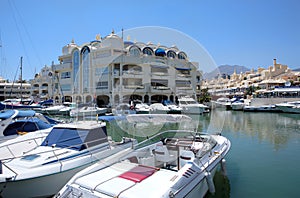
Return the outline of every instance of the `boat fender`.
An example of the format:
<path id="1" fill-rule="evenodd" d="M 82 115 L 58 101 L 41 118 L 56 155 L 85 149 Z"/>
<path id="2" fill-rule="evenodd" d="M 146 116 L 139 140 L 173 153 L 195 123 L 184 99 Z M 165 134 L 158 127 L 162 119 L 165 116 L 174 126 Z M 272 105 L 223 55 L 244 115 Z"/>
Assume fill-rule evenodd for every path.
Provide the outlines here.
<path id="1" fill-rule="evenodd" d="M 210 172 L 206 172 L 205 174 L 206 176 L 206 180 L 208 185 L 209 191 L 212 195 L 213 194 L 215 193 L 215 186 L 213 180 L 213 178 Z"/>
<path id="2" fill-rule="evenodd" d="M 221 170 L 223 175 L 226 176 L 227 176 L 226 162 L 225 158 L 224 160 L 223 158 L 221 161 Z"/>
<path id="3" fill-rule="evenodd" d="M 24 135 L 28 133 L 29 132 L 24 132 L 18 131 L 18 133 L 17 131 L 18 135 Z"/>

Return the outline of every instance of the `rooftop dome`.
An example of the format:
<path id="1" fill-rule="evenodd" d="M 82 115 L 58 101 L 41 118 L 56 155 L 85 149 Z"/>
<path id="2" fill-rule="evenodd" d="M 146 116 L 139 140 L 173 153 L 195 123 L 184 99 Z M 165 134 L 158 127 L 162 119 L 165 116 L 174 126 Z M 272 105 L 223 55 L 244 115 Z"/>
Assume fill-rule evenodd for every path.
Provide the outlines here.
<path id="1" fill-rule="evenodd" d="M 118 35 L 114 34 L 114 32 L 111 33 L 111 34 L 105 37 L 102 41 L 102 47 L 120 48 L 123 48 L 124 46 L 123 40 Z"/>

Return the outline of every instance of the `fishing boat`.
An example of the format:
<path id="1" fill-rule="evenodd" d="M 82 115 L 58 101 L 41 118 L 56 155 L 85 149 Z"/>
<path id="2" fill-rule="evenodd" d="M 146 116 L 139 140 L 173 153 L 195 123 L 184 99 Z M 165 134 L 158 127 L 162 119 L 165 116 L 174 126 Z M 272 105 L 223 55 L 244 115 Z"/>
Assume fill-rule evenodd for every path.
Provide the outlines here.
<path id="1" fill-rule="evenodd" d="M 53 195 L 59 191 L 63 186 L 74 174 L 99 160 L 112 155 L 135 144 L 135 140 L 128 138 L 122 138 L 122 142 L 114 142 L 107 134 L 105 122 L 87 121 L 81 121 L 74 123 L 68 123 L 55 125 L 51 131 L 39 146 L 38 146 L 19 157 L 10 158 L 1 160 L 0 177 L 0 197 L 48 197 Z"/>
<path id="2" fill-rule="evenodd" d="M 211 135 L 183 129 L 177 130 L 169 130 L 160 132 L 130 148 L 122 151 L 83 170 L 75 175 L 59 192 L 56 196 L 60 198 L 73 197 L 116 197 L 120 198 L 143 197 L 204 197 L 208 191 L 215 192 L 215 187 L 213 181 L 213 177 L 220 163 L 225 171 L 225 157 L 229 150 L 231 145 L 230 141 L 226 138 L 218 134 Z M 179 122 L 184 120 L 191 123 L 190 116 L 169 114 L 167 115 L 150 115 L 128 115 L 127 120 L 135 124 L 146 122 L 157 122 L 161 121 L 174 122 Z"/>

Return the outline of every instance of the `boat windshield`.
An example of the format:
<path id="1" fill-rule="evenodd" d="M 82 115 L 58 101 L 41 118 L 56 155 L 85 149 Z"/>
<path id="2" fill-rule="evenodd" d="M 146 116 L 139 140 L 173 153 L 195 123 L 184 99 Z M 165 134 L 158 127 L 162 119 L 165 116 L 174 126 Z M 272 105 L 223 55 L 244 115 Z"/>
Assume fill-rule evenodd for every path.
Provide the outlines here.
<path id="1" fill-rule="evenodd" d="M 41 145 L 42 146 L 53 146 L 61 148 L 67 148 L 79 151 L 87 148 L 93 146 L 99 145 L 99 144 L 107 142 L 107 135 L 106 131 L 101 128 L 89 129 L 90 130 L 85 129 L 67 128 L 53 128 L 52 130 L 46 138 Z"/>

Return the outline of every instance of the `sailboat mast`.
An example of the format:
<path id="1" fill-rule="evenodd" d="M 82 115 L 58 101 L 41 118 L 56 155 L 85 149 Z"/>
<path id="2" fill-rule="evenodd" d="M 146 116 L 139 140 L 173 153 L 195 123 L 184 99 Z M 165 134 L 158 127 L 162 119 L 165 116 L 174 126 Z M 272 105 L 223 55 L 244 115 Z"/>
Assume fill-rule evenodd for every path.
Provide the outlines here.
<path id="1" fill-rule="evenodd" d="M 22 102 L 22 61 L 23 57 L 21 55 L 20 64 L 20 71 L 21 75 L 20 73 L 21 87 L 21 104 Z"/>

